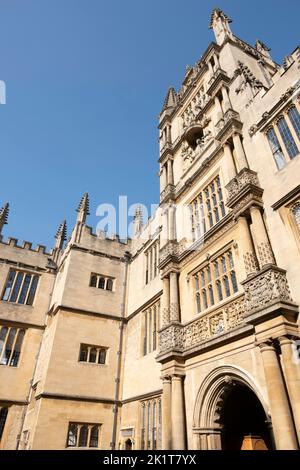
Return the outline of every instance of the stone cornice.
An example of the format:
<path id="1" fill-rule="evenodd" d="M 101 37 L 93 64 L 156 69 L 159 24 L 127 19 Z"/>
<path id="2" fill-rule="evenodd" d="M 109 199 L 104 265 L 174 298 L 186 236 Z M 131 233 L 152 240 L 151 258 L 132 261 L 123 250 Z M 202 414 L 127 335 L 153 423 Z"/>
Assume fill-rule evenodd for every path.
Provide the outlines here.
<path id="1" fill-rule="evenodd" d="M 80 246 L 80 245 L 75 244 L 71 244 L 70 246 L 70 250 L 80 251 L 91 255 L 96 256 L 107 258 L 121 262 L 126 262 L 124 256 L 120 256 L 112 255 L 111 254 L 95 250 Z"/>
<path id="2" fill-rule="evenodd" d="M 72 401 L 81 401 L 83 402 L 102 403 L 114 405 L 115 404 L 121 405 L 121 401 L 116 401 L 112 398 L 106 398 L 89 396 L 81 395 L 72 395 L 60 393 L 52 392 L 41 392 L 36 396 L 36 400 L 43 399 L 63 400 Z"/>
<path id="3" fill-rule="evenodd" d="M 277 201 L 272 205 L 270 206 L 272 207 L 274 211 L 287 204 L 300 194 L 300 185 L 297 185 L 294 189 L 290 191 L 285 195 Z"/>
<path id="4" fill-rule="evenodd" d="M 162 394 L 162 389 L 161 389 L 154 391 L 150 392 L 146 392 L 146 393 L 128 398 L 122 400 L 122 405 L 125 404 L 132 402 L 137 401 L 145 400 L 153 398 Z"/>
<path id="5" fill-rule="evenodd" d="M 96 316 L 97 317 L 109 319 L 120 322 L 126 322 L 126 319 L 122 317 L 106 313 L 90 311 L 91 310 L 82 309 L 66 305 L 60 304 L 54 304 L 47 313 L 47 315 L 51 315 L 54 316 L 58 311 L 69 312 L 77 314 Z"/>
<path id="6" fill-rule="evenodd" d="M 138 314 L 145 310 L 146 309 L 158 300 L 161 296 L 163 292 L 161 289 L 157 293 L 145 302 L 130 314 L 126 317 L 126 322 L 128 322 Z"/>
<path id="7" fill-rule="evenodd" d="M 279 99 L 273 106 L 269 111 L 265 111 L 262 115 L 261 119 L 255 124 L 250 127 L 248 131 L 250 136 L 252 136 L 258 131 L 264 131 L 271 123 L 277 113 L 280 112 L 282 107 L 288 105 L 291 100 L 293 94 L 300 86 L 300 80 L 298 80 L 296 84 L 290 87 L 283 93 Z"/>
<path id="8" fill-rule="evenodd" d="M 9 318 L 3 318 L 0 313 L 0 317 L 1 325 L 14 326 L 19 328 L 28 329 L 34 329 L 43 330 L 45 329 L 45 325 L 43 324 L 41 324 L 26 322 Z"/>

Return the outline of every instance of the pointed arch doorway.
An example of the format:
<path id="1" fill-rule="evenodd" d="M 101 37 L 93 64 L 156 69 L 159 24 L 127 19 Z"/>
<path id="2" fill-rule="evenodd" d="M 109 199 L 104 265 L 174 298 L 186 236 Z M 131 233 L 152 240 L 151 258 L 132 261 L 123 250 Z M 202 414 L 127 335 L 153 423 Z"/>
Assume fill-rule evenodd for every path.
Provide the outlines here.
<path id="1" fill-rule="evenodd" d="M 200 449 L 245 450 L 268 450 L 274 448 L 270 417 L 265 402 L 250 377 L 243 371 L 232 366 L 221 366 L 210 373 L 203 382 L 199 390 L 195 404 L 193 426 L 195 445 Z"/>

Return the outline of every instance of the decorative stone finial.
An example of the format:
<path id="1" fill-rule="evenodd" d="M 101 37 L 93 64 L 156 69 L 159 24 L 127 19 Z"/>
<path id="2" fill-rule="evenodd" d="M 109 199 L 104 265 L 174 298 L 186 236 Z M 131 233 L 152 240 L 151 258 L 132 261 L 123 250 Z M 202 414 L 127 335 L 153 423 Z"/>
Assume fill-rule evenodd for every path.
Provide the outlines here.
<path id="1" fill-rule="evenodd" d="M 3 226 L 8 223 L 7 222 L 9 213 L 9 204 L 8 202 L 4 204 L 4 205 L 0 210 L 0 235 L 2 232 Z"/>
<path id="2" fill-rule="evenodd" d="M 134 234 L 136 235 L 141 231 L 143 224 L 143 216 L 141 208 L 142 207 L 138 205 L 136 208 L 134 218 Z"/>
<path id="3" fill-rule="evenodd" d="M 177 95 L 175 90 L 173 87 L 169 87 L 165 100 L 163 105 L 162 112 L 168 110 L 175 108 L 177 104 Z"/>
<path id="4" fill-rule="evenodd" d="M 60 225 L 55 236 L 56 240 L 54 249 L 55 248 L 56 248 L 60 250 L 63 248 L 63 245 L 67 238 L 67 229 L 66 220 L 64 220 Z"/>
<path id="5" fill-rule="evenodd" d="M 215 8 L 212 13 L 211 15 L 211 19 L 209 27 L 211 29 L 213 29 L 215 35 L 216 41 L 218 45 L 222 45 L 226 38 L 229 37 L 232 39 L 234 39 L 232 32 L 229 25 L 232 21 L 221 9 L 217 8 Z"/>
<path id="6" fill-rule="evenodd" d="M 87 192 L 82 196 L 82 197 L 78 207 L 77 210 L 78 214 L 77 218 L 77 222 L 79 222 L 85 224 L 87 216 L 90 214 L 89 211 L 89 196 Z"/>
<path id="7" fill-rule="evenodd" d="M 269 52 L 271 49 L 261 41 L 260 40 L 256 40 L 255 49 L 259 52 L 265 57 L 269 59 L 271 59 L 270 53 Z"/>

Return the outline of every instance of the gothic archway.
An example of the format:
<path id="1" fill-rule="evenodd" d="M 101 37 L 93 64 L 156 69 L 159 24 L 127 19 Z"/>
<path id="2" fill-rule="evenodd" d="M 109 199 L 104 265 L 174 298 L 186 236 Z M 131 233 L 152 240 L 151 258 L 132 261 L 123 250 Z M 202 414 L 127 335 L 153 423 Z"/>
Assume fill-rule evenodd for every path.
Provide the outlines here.
<path id="1" fill-rule="evenodd" d="M 197 448 L 204 449 L 243 449 L 260 448 L 268 449 L 272 448 L 272 439 L 271 422 L 268 410 L 263 397 L 258 387 L 249 375 L 241 369 L 231 366 L 223 366 L 215 369 L 206 377 L 201 386 L 196 399 L 193 422 L 193 431 Z"/>

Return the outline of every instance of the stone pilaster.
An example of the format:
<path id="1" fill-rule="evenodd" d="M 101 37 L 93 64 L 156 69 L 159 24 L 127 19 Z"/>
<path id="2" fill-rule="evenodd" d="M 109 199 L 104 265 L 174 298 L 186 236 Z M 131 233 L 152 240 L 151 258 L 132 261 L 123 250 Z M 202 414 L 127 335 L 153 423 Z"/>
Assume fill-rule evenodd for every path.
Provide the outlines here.
<path id="1" fill-rule="evenodd" d="M 300 445 L 300 360 L 295 353 L 296 348 L 295 341 L 287 336 L 282 336 L 278 338 L 281 350 L 282 356 L 282 362 L 288 391 L 292 410 L 299 443 Z"/>
<path id="2" fill-rule="evenodd" d="M 177 272 L 171 272 L 170 275 L 170 321 L 173 322 L 179 322 L 180 320 L 180 312 L 179 295 L 178 280 L 178 276 Z"/>
<path id="3" fill-rule="evenodd" d="M 170 284 L 169 277 L 165 277 L 162 279 L 163 283 L 163 291 L 161 303 L 162 327 L 167 326 L 170 322 Z"/>
<path id="4" fill-rule="evenodd" d="M 184 392 L 183 383 L 183 379 L 185 378 L 180 375 L 172 375 L 172 398 L 171 402 L 172 416 L 172 449 L 183 450 L 186 448 L 186 436 L 185 413 Z"/>
<path id="5" fill-rule="evenodd" d="M 162 408 L 162 450 L 170 450 L 172 447 L 172 429 L 171 422 L 172 424 L 171 417 L 171 400 L 172 394 L 171 377 L 165 375 L 162 380 L 163 380 Z"/>
<path id="6" fill-rule="evenodd" d="M 277 450 L 294 450 L 298 449 L 297 439 L 295 431 L 287 394 L 282 373 L 274 345 L 271 341 L 259 344 L 262 357 L 269 400 L 269 404 L 276 447 Z"/>

